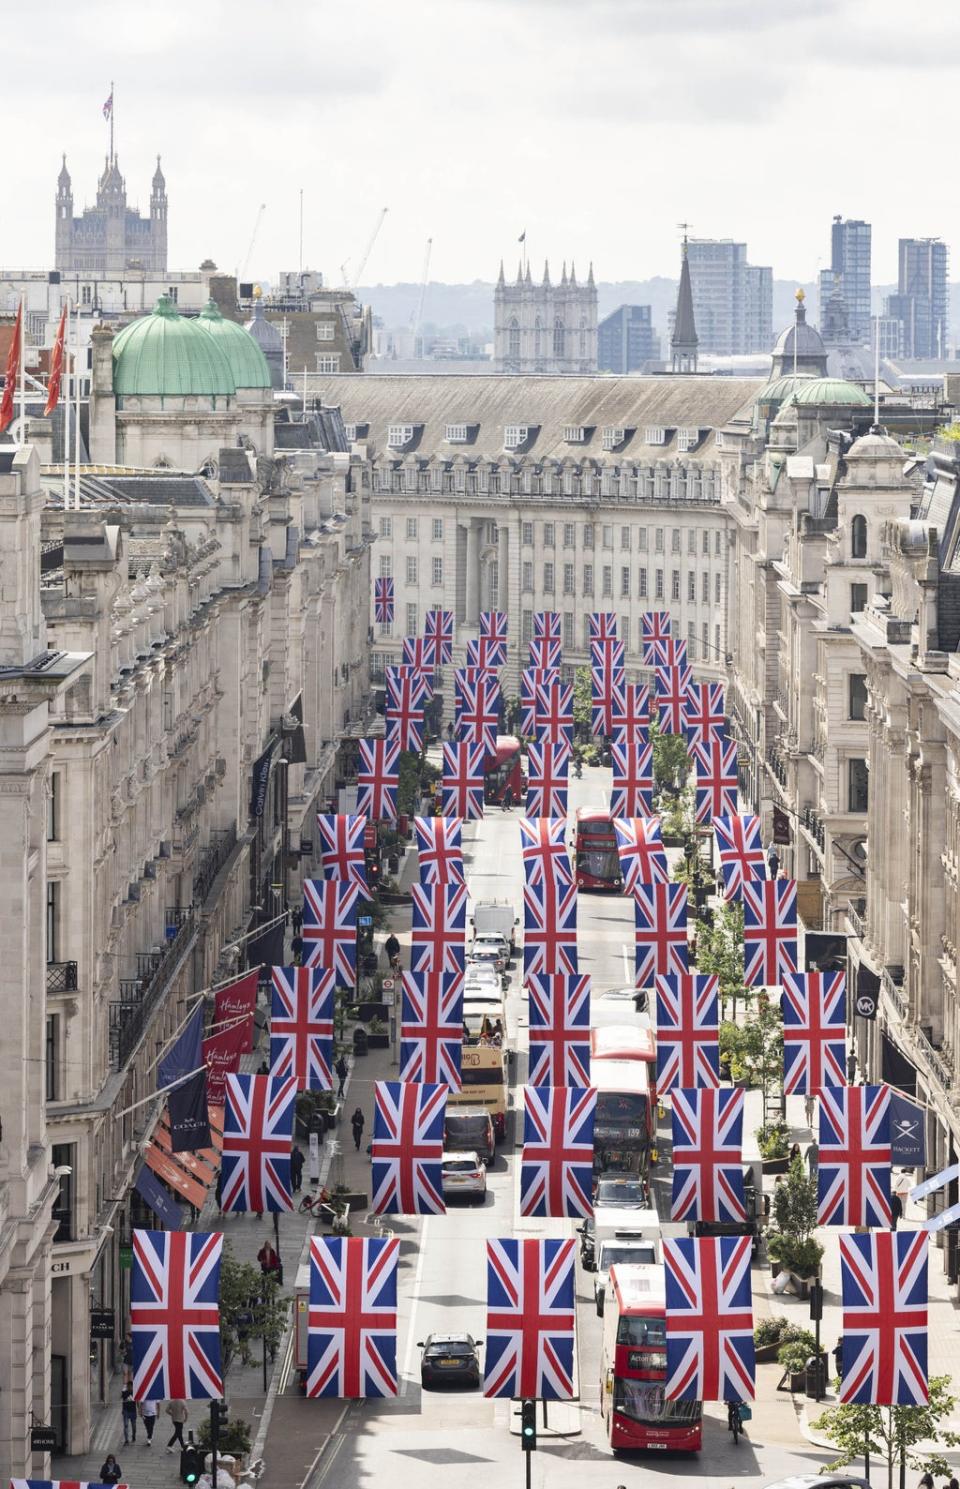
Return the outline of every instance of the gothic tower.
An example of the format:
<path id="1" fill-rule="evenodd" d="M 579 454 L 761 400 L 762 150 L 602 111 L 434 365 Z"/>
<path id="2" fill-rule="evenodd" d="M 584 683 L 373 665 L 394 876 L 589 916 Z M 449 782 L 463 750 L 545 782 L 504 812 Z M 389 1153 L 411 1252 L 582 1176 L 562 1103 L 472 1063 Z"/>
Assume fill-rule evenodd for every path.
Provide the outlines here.
<path id="1" fill-rule="evenodd" d="M 69 260 L 72 250 L 73 224 L 73 199 L 71 178 L 66 166 L 66 157 L 64 153 L 61 171 L 58 177 L 56 202 L 55 263 L 59 268 Z"/>
<path id="2" fill-rule="evenodd" d="M 167 214 L 168 210 L 164 176 L 161 169 L 160 157 L 158 154 L 156 170 L 153 177 L 150 203 L 152 267 L 157 270 L 165 270 L 167 263 Z"/>
<path id="3" fill-rule="evenodd" d="M 687 238 L 685 233 L 682 251 L 682 264 L 674 326 L 671 342 L 672 358 L 672 369 L 674 373 L 694 373 L 697 369 L 697 354 L 698 340 L 695 325 L 691 282 L 687 250 Z"/>
<path id="4" fill-rule="evenodd" d="M 549 265 L 545 264 L 542 282 L 534 283 L 528 262 L 519 264 L 516 282 L 507 284 L 502 263 L 495 290 L 495 363 L 498 371 L 524 375 L 547 374 L 585 375 L 597 371 L 597 292 L 591 265 L 586 284 L 578 284 L 574 265 L 568 275 L 565 262 L 559 283 L 551 283 Z"/>

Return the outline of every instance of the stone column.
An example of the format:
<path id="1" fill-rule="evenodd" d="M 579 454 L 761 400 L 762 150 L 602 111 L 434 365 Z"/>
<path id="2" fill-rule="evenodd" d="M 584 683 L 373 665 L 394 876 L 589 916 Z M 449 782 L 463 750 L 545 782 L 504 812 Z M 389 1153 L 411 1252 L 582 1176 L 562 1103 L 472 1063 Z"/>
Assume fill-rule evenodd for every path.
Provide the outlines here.
<path id="1" fill-rule="evenodd" d="M 476 520 L 471 518 L 467 525 L 466 586 L 466 625 L 475 627 L 479 625 L 480 601 L 480 534 Z"/>
<path id="2" fill-rule="evenodd" d="M 509 563 L 509 530 L 505 522 L 498 525 L 498 608 L 508 613 L 509 609 L 508 603 Z"/>

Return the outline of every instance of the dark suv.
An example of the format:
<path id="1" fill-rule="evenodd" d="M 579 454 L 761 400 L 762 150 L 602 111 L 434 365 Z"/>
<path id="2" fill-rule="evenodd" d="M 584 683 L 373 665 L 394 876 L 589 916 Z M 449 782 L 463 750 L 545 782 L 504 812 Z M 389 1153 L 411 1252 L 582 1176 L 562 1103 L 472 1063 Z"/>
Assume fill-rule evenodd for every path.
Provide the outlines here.
<path id="1" fill-rule="evenodd" d="M 496 1151 L 494 1126 L 490 1113 L 482 1108 L 459 1109 L 447 1110 L 444 1133 L 444 1152 L 474 1152 L 488 1165 L 494 1162 Z"/>

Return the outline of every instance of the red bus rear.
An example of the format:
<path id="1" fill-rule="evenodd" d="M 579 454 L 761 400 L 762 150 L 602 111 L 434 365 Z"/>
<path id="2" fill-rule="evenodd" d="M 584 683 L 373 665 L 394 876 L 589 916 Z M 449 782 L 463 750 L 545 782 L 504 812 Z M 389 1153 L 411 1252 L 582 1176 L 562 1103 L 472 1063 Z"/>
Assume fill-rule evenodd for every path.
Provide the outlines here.
<path id="1" fill-rule="evenodd" d="M 660 1266 L 614 1264 L 610 1270 L 605 1302 L 600 1386 L 602 1415 L 610 1447 L 615 1451 L 699 1451 L 702 1443 L 702 1402 L 665 1401 L 663 1393 L 666 1374 L 666 1333 L 663 1270 Z"/>
<path id="2" fill-rule="evenodd" d="M 654 1031 L 647 1026 L 609 1025 L 591 1028 L 590 1036 L 591 1050 L 591 1061 L 613 1060 L 618 1061 L 640 1061 L 646 1065 L 651 1089 L 651 1103 L 655 1106 L 657 1101 L 656 1082 L 656 1044 Z"/>
<path id="3" fill-rule="evenodd" d="M 585 807 L 577 810 L 575 826 L 575 843 L 576 884 L 579 889 L 621 892 L 623 883 L 613 819 L 605 809 Z"/>
<path id="4" fill-rule="evenodd" d="M 527 787 L 527 778 L 522 768 L 521 743 L 515 736 L 497 735 L 495 754 L 486 755 L 484 769 L 484 799 L 487 804 L 501 804 L 508 786 L 511 791 L 513 804 L 523 804 Z"/>

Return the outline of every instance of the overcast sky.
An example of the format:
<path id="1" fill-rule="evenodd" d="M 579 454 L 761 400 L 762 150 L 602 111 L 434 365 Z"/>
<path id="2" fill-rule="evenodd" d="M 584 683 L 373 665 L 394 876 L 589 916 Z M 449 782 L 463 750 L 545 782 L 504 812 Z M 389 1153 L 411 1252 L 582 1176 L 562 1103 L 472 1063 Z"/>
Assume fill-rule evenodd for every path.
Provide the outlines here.
<path id="1" fill-rule="evenodd" d="M 694 236 L 743 238 L 754 263 L 772 265 L 776 277 L 810 280 L 829 259 L 829 224 L 834 212 L 873 222 L 873 281 L 895 280 L 897 236 L 954 236 L 957 204 L 950 173 L 960 61 L 960 7 L 955 0 L 796 0 L 789 6 L 762 0 L 348 0 L 279 5 L 240 0 L 83 0 L 49 0 L 5 25 L 0 117 L 6 142 L 0 265 L 42 267 L 52 263 L 55 182 L 63 149 L 72 173 L 76 208 L 93 200 L 108 138 L 100 110 L 114 78 L 117 150 L 131 201 L 146 209 L 155 154 L 162 153 L 170 201 L 170 268 L 193 268 L 207 255 L 227 270 L 243 269 L 260 202 L 267 204 L 247 273 L 266 278 L 298 263 L 299 190 L 304 187 L 304 262 L 339 284 L 341 263 L 355 271 L 382 205 L 391 208 L 363 276 L 367 283 L 420 279 L 426 238 L 433 236 L 432 279 L 455 281 L 494 277 L 501 255 L 515 268 L 522 229 L 536 272 L 565 258 L 609 281 L 678 272 L 678 222 L 688 220 Z"/>

